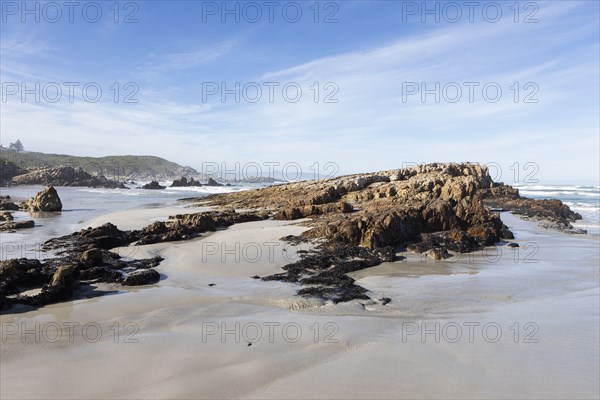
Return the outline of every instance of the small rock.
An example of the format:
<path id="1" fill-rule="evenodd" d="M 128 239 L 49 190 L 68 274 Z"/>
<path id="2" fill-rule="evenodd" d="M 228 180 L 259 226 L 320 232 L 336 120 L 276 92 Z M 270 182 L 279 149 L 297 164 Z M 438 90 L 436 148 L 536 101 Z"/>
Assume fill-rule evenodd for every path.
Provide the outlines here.
<path id="1" fill-rule="evenodd" d="M 422 254 L 426 256 L 429 258 L 433 259 L 437 261 L 446 259 L 450 256 L 446 248 L 435 248 L 427 251 Z"/>
<path id="2" fill-rule="evenodd" d="M 142 186 L 142 189 L 153 190 L 157 190 L 164 189 L 167 187 L 160 185 L 158 181 L 153 181 L 149 183 Z"/>
<path id="3" fill-rule="evenodd" d="M 61 266 L 57 269 L 52 278 L 51 286 L 56 287 L 60 286 L 65 287 L 72 287 L 74 281 L 74 277 L 75 267 L 72 265 L 67 265 L 65 266 Z"/>
<path id="4" fill-rule="evenodd" d="M 83 264 L 88 267 L 97 266 L 102 264 L 102 251 L 96 248 L 92 248 L 83 252 L 80 257 L 79 261 Z"/>
<path id="5" fill-rule="evenodd" d="M 0 211 L 0 221 L 12 221 L 14 218 L 10 212 L 6 211 L 2 211 L 1 213 Z"/>
<path id="6" fill-rule="evenodd" d="M 206 186 L 224 186 L 224 185 L 217 182 L 212 178 L 209 178 L 207 183 Z"/>
<path id="7" fill-rule="evenodd" d="M 160 274 L 156 270 L 152 269 L 142 269 L 137 271 L 133 272 L 127 276 L 123 282 L 123 285 L 128 286 L 134 286 L 145 285 L 155 283 L 160 280 Z"/>
<path id="8" fill-rule="evenodd" d="M 378 300 L 380 301 L 382 305 L 386 305 L 391 302 L 391 298 L 385 297 Z"/>
<path id="9" fill-rule="evenodd" d="M 514 243 L 509 243 L 507 246 L 511 248 L 518 248 L 519 246 L 519 244 L 517 243 L 512 242 Z"/>

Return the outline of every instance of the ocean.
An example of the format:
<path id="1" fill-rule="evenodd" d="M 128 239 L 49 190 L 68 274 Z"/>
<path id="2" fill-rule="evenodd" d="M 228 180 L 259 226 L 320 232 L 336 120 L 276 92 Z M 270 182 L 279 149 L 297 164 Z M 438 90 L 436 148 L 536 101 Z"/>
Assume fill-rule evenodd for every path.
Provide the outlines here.
<path id="1" fill-rule="evenodd" d="M 245 183 L 234 186 L 212 187 L 169 188 L 162 190 L 145 190 L 136 188 L 145 182 L 127 186 L 131 189 L 104 189 L 69 187 L 57 187 L 58 192 L 63 204 L 63 213 L 39 213 L 32 215 L 25 212 L 14 212 L 15 221 L 33 219 L 36 224 L 35 228 L 18 231 L 14 233 L 0 232 L 0 260 L 23 257 L 30 258 L 47 258 L 49 254 L 41 250 L 41 244 L 51 238 L 66 235 L 87 227 L 87 221 L 105 214 L 127 210 L 169 207 L 182 208 L 188 205 L 177 200 L 188 197 L 202 197 L 210 194 L 231 192 L 261 187 L 267 185 Z M 600 237 L 600 185 L 574 185 L 562 184 L 548 185 L 536 184 L 534 185 L 513 185 L 520 190 L 521 195 L 538 199 L 546 199 L 555 198 L 561 200 L 575 211 L 582 215 L 583 219 L 573 224 L 575 227 L 587 230 L 589 235 Z M 43 186 L 0 187 L 0 196 L 10 195 L 14 202 L 26 200 L 42 190 Z M 163 187 L 171 182 L 162 182 Z"/>

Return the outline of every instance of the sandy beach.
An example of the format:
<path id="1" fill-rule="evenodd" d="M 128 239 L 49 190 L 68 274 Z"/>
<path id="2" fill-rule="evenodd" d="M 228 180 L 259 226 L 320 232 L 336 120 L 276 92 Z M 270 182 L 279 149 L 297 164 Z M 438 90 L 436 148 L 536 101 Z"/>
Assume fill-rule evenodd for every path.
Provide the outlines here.
<path id="1" fill-rule="evenodd" d="M 543 229 L 504 212 L 502 218 L 515 234 L 519 249 L 503 246 L 434 263 L 417 255 L 354 273 L 357 283 L 370 290 L 372 299 L 388 297 L 392 302 L 354 301 L 337 305 L 297 297 L 292 283 L 258 281 L 250 276 L 275 273 L 298 256 L 297 248 L 278 240 L 285 235 L 299 235 L 305 228 L 282 220 L 242 223 L 190 241 L 158 244 L 115 250 L 139 258 L 160 255 L 166 259 L 156 268 L 164 278 L 155 286 L 126 290 L 113 287 L 114 294 L 46 306 L 34 311 L 0 316 L 2 329 L 0 381 L 2 398 L 297 398 L 599 398 L 599 338 L 598 242 L 595 238 L 568 235 Z M 171 214 L 173 208 L 114 213 L 88 221 L 94 226 L 110 221 L 123 228 L 134 229 Z"/>

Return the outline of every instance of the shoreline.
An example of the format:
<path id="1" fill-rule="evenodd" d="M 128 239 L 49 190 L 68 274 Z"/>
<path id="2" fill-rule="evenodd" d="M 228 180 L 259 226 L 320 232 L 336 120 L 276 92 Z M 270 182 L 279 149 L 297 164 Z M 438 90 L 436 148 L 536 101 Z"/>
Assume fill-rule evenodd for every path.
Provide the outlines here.
<path id="1" fill-rule="evenodd" d="M 326 393 L 329 398 L 418 398 L 535 397 L 554 398 L 567 397 L 598 398 L 598 315 L 598 271 L 593 264 L 599 253 L 594 241 L 546 230 L 510 214 L 502 214 L 504 222 L 515 231 L 516 241 L 538 243 L 537 263 L 514 262 L 514 253 L 506 253 L 495 263 L 481 257 L 474 261 L 400 261 L 356 272 L 357 283 L 392 301 L 386 305 L 355 301 L 334 305 L 295 296 L 294 285 L 283 282 L 266 282 L 250 279 L 251 275 L 273 273 L 288 262 L 283 256 L 293 247 L 277 239 L 309 229 L 294 224 L 299 221 L 262 221 L 237 224 L 204 238 L 140 246 L 135 255 L 136 259 L 160 254 L 166 259 L 155 269 L 168 277 L 153 285 L 99 297 L 49 305 L 35 311 L 0 316 L 6 336 L 6 326 L 74 322 L 100 325 L 103 337 L 93 344 L 77 329 L 70 344 L 66 330 L 56 344 L 30 334 L 25 344 L 18 335 L 9 335 L 2 344 L 1 393 L 2 398 L 160 398 L 322 398 Z M 288 250 L 271 253 L 263 246 L 263 257 L 274 255 L 273 259 L 256 261 L 223 259 L 223 254 L 206 245 L 212 243 L 279 243 Z M 465 323 L 498 324 L 505 338 L 492 344 L 479 334 L 473 344 L 467 340 Z M 131 216 L 126 212 L 96 218 L 95 224 L 108 217 L 139 224 L 143 218 L 158 218 L 169 209 L 154 209 Z M 419 333 L 408 335 L 409 329 L 434 329 L 439 322 L 443 340 L 436 344 L 433 334 L 420 339 Z M 538 325 L 537 343 L 523 343 L 524 325 L 530 321 Z M 452 344 L 443 336 L 456 326 L 452 322 L 463 328 L 462 339 Z M 80 389 L 52 383 L 62 379 L 66 368 Z M 262 330 L 262 338 L 248 346 L 243 333 L 250 337 L 257 324 Z M 126 334 L 137 328 L 136 343 L 125 343 Z M 238 323 L 239 344 L 233 332 L 221 338 L 221 326 L 234 332 Z M 521 336 L 515 344 L 511 326 L 518 322 Z M 223 387 L 220 383 L 234 375 L 236 384 Z M 123 369 L 110 367 L 117 359 L 130 367 Z M 293 343 L 293 330 L 299 326 L 303 334 Z M 123 330 L 115 343 L 114 324 Z M 273 327 L 273 342 L 269 341 L 268 327 Z M 23 385 L 34 376 L 37 385 Z M 290 323 L 286 337 L 280 329 Z M 115 382 L 109 388 L 102 384 L 106 381 Z M 47 363 L 57 367 L 48 373 Z"/>

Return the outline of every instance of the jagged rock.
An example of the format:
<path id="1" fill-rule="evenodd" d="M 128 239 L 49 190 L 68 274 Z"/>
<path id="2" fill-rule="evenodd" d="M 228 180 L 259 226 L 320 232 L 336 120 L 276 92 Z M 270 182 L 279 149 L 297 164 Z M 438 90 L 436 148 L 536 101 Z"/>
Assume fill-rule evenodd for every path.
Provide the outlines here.
<path id="1" fill-rule="evenodd" d="M 2 211 L 1 213 L 0 211 L 0 221 L 10 221 L 14 220 L 14 218 L 10 212 L 6 211 Z"/>
<path id="2" fill-rule="evenodd" d="M 122 284 L 126 286 L 134 286 L 145 285 L 155 283 L 160 280 L 160 274 L 156 270 L 152 269 L 143 269 L 145 270 L 140 270 L 130 273 L 124 280 Z"/>
<path id="3" fill-rule="evenodd" d="M 38 193 L 26 203 L 26 209 L 33 212 L 45 211 L 50 212 L 57 212 L 62 210 L 62 203 L 59 197 L 57 192 L 54 187 L 51 186 Z"/>
<path id="4" fill-rule="evenodd" d="M 102 188 L 115 188 L 128 189 L 123 183 L 109 180 L 102 175 L 94 176 L 84 171 L 81 167 L 75 168 L 68 166 L 60 166 L 56 167 L 46 167 L 37 169 L 27 173 L 12 177 L 12 183 L 16 185 L 36 185 L 59 186 L 95 187 Z"/>
<path id="5" fill-rule="evenodd" d="M 188 181 L 186 177 L 182 177 L 182 178 L 178 180 L 174 180 L 170 187 L 200 187 L 203 185 L 198 181 L 194 180 L 194 178 L 192 178 Z"/>
<path id="6" fill-rule="evenodd" d="M 164 189 L 167 187 L 160 185 L 161 184 L 157 181 L 151 181 L 151 182 L 142 186 L 142 189 L 153 190 L 157 190 Z"/>
<path id="7" fill-rule="evenodd" d="M 207 183 L 206 186 L 224 186 L 224 185 L 217 182 L 212 178 L 209 178 Z"/>

